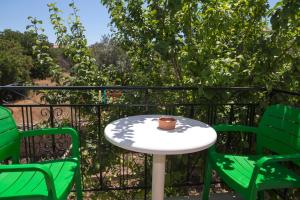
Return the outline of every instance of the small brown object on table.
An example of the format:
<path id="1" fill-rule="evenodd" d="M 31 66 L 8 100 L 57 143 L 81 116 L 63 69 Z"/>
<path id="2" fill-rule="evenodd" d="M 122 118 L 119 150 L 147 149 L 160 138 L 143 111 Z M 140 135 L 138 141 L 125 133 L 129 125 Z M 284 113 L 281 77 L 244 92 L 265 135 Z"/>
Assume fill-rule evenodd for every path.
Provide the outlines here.
<path id="1" fill-rule="evenodd" d="M 169 130 L 175 129 L 176 121 L 176 119 L 171 117 L 160 117 L 159 120 L 159 126 L 158 126 L 160 129 Z"/>

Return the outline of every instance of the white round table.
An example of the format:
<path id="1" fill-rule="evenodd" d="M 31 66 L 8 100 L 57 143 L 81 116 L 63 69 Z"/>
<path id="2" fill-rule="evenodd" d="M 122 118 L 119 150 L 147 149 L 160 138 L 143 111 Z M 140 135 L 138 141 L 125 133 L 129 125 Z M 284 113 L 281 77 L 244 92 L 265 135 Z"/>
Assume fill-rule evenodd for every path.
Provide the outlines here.
<path id="1" fill-rule="evenodd" d="M 178 116 L 167 116 L 175 118 L 177 120 L 175 129 L 171 130 L 163 130 L 158 128 L 158 118 L 167 115 L 140 115 L 138 116 L 133 116 L 120 119 L 112 122 L 105 127 L 105 136 L 108 141 L 117 146 L 132 151 L 149 154 L 153 154 L 152 188 L 152 200 L 163 200 L 164 196 L 165 161 L 166 155 L 186 154 L 203 150 L 208 148 L 214 144 L 217 138 L 215 130 L 208 125 L 199 121 Z"/>

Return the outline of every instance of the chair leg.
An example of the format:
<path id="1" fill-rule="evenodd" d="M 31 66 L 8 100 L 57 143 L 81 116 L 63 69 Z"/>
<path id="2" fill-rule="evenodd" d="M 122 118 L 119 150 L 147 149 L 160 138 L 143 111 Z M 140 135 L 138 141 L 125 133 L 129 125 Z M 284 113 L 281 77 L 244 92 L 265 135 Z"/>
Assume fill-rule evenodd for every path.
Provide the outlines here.
<path id="1" fill-rule="evenodd" d="M 259 191 L 258 194 L 258 199 L 260 200 L 264 200 L 264 191 Z"/>
<path id="2" fill-rule="evenodd" d="M 209 157 L 207 157 L 205 170 L 204 183 L 203 189 L 202 200 L 208 200 L 209 198 L 209 192 L 211 183 L 212 175 L 212 170 L 211 165 L 209 159 Z"/>
<path id="3" fill-rule="evenodd" d="M 82 190 L 81 177 L 80 168 L 80 164 L 77 168 L 77 172 L 75 178 L 75 185 L 77 200 L 81 200 L 83 199 L 82 194 Z"/>
<path id="4" fill-rule="evenodd" d="M 248 198 L 246 199 L 249 200 L 256 200 L 258 195 L 259 198 L 261 196 L 259 194 L 261 193 L 256 191 L 258 190 L 253 190 L 250 194 Z"/>

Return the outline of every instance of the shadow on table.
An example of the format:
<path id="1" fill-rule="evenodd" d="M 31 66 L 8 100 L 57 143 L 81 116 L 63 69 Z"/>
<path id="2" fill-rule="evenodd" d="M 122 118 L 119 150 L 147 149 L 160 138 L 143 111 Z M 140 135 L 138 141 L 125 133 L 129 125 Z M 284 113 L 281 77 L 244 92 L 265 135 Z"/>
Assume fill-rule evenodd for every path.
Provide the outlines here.
<path id="1" fill-rule="evenodd" d="M 145 124 L 146 120 L 150 117 L 154 117 L 156 119 L 152 119 L 152 121 L 158 121 L 157 115 L 142 115 L 138 116 L 135 116 L 118 120 L 111 123 L 115 126 L 112 130 L 114 133 L 114 138 L 118 139 L 120 144 L 123 144 L 127 146 L 133 146 L 131 145 L 134 144 L 133 138 L 132 140 L 134 133 L 133 135 L 134 130 L 132 128 L 134 124 Z M 194 127 L 209 128 L 210 128 L 210 126 L 206 124 L 199 121 L 182 117 L 177 117 L 176 128 L 172 130 L 165 130 L 166 132 L 175 133 L 183 133 L 187 130 Z"/>
<path id="2" fill-rule="evenodd" d="M 136 116 L 136 117 L 125 118 L 120 120 L 118 120 L 112 123 L 115 127 L 115 128 L 111 130 L 114 131 L 114 135 L 113 137 L 119 140 L 121 140 L 120 144 L 123 144 L 127 146 L 133 146 L 131 145 L 135 142 L 132 139 L 134 134 L 133 133 L 134 131 L 132 130 L 133 124 L 144 124 L 146 120 L 146 117 L 140 117 Z"/>

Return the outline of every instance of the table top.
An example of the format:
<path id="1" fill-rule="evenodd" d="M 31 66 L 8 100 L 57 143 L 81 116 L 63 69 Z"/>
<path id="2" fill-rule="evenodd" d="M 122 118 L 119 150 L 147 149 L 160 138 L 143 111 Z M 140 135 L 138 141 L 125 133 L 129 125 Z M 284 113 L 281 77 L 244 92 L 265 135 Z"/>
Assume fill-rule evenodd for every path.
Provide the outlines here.
<path id="1" fill-rule="evenodd" d="M 108 124 L 105 129 L 105 136 L 108 141 L 117 146 L 128 150 L 133 151 L 150 154 L 172 155 L 190 153 L 200 151 L 208 148 L 214 144 L 217 138 L 215 130 L 205 123 L 195 120 L 178 116 L 156 115 L 139 115 L 119 119 Z M 172 130 L 163 130 L 158 128 L 158 121 L 159 117 L 166 117 L 164 116 L 176 118 L 176 128 Z"/>

